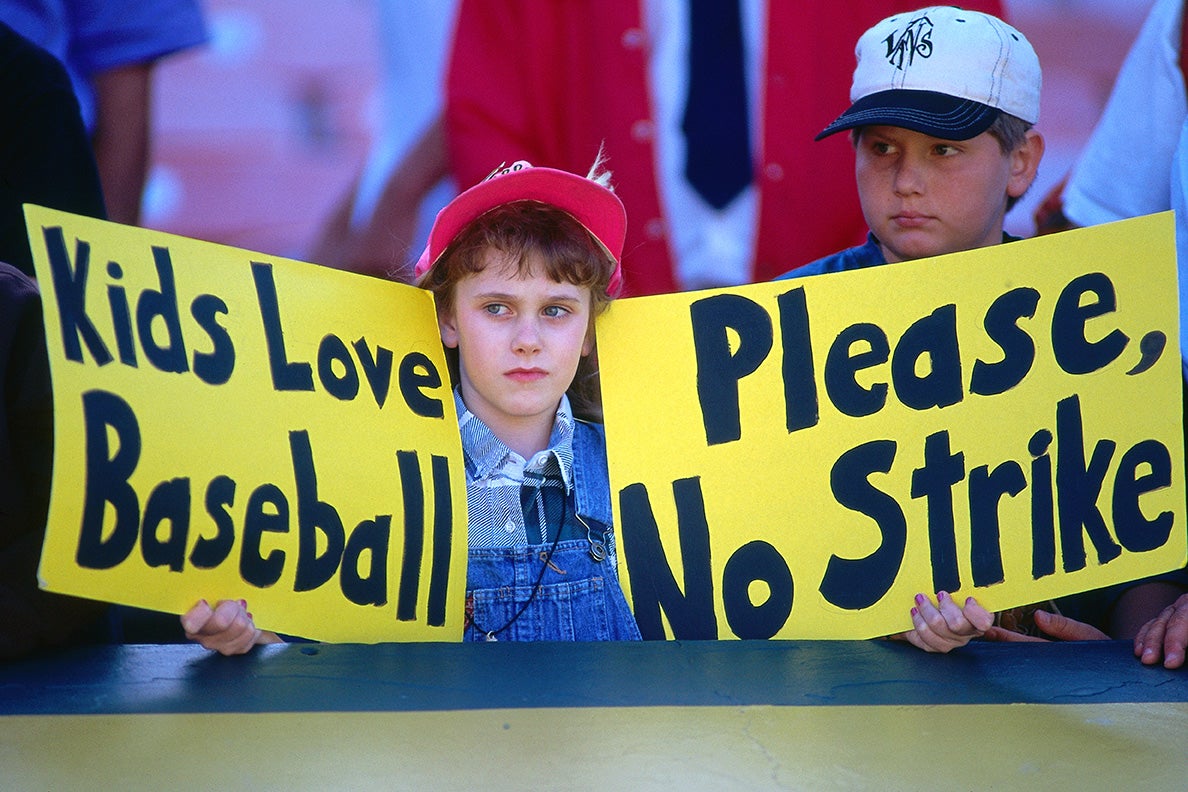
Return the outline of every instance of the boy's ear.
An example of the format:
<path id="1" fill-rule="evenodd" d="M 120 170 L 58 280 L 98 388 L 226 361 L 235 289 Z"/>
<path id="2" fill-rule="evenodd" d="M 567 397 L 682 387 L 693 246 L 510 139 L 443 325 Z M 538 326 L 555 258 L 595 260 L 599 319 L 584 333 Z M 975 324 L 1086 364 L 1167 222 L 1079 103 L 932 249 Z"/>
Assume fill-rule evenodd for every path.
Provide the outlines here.
<path id="1" fill-rule="evenodd" d="M 1017 198 L 1022 196 L 1032 184 L 1036 176 L 1039 164 L 1044 152 L 1045 146 L 1044 140 L 1041 134 L 1032 128 L 1026 132 L 1024 140 L 1009 154 L 1010 164 L 1010 173 L 1007 190 L 1008 196 L 1012 198 Z"/>
<path id="2" fill-rule="evenodd" d="M 443 345 L 449 348 L 458 348 L 458 335 L 456 318 L 452 310 L 450 311 L 438 311 L 437 315 L 440 334 L 442 339 Z"/>

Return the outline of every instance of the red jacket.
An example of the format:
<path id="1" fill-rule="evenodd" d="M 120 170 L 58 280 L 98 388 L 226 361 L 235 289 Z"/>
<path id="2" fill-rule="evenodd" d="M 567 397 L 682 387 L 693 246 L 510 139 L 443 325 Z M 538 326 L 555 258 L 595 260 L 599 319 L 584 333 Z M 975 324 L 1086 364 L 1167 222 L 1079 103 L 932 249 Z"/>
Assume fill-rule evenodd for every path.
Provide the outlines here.
<path id="1" fill-rule="evenodd" d="M 446 117 L 453 171 L 462 189 L 478 182 L 499 164 L 519 160 L 585 174 L 603 142 L 617 193 L 626 205 L 628 225 L 624 257 L 625 293 L 635 295 L 676 291 L 677 287 L 654 170 L 653 127 L 640 0 L 462 0 L 448 77 Z M 895 12 L 919 8 L 922 3 L 899 0 L 850 0 L 840 3 L 770 0 L 757 181 L 759 189 L 758 229 L 751 279 L 763 281 L 822 256 L 862 242 L 866 231 L 853 179 L 853 154 L 845 134 L 814 143 L 812 138 L 847 107 L 857 39 L 870 25 Z M 1002 0 L 967 0 L 962 6 L 1003 16 Z"/>

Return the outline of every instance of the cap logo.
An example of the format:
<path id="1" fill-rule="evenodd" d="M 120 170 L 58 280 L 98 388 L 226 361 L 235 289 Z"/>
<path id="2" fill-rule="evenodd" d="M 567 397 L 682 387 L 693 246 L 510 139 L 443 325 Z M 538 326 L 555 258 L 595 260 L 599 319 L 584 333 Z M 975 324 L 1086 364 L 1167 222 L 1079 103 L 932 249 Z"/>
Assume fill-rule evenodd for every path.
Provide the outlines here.
<path id="1" fill-rule="evenodd" d="M 935 6 L 887 17 L 863 33 L 854 49 L 856 62 L 849 94 L 851 106 L 824 129 L 816 139 L 861 126 L 891 125 L 947 140 L 967 140 L 986 131 L 1000 113 L 1016 116 L 1029 124 L 1037 123 L 1042 75 L 1037 55 L 1021 33 L 995 16 L 948 6 Z"/>
<path id="2" fill-rule="evenodd" d="M 534 167 L 525 160 L 519 160 L 508 166 L 505 161 L 498 166 L 482 180 L 483 182 L 515 172 Z"/>
<path id="3" fill-rule="evenodd" d="M 894 68 L 901 71 L 912 64 L 916 56 L 927 58 L 931 56 L 933 48 L 931 38 L 933 25 L 926 15 L 912 20 L 901 34 L 893 33 L 883 40 L 886 45 L 886 59 Z"/>

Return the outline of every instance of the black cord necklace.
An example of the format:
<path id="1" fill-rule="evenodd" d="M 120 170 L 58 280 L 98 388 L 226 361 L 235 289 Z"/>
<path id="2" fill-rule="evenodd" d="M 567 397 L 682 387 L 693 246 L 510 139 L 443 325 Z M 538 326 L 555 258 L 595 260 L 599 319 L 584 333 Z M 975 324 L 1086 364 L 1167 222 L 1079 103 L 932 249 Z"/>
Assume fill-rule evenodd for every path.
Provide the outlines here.
<path id="1" fill-rule="evenodd" d="M 540 589 L 543 577 L 551 562 L 554 553 L 558 545 L 562 533 L 563 524 L 559 524 L 556 535 L 546 555 L 541 553 L 543 562 L 529 598 L 524 602 L 510 620 L 496 630 L 486 630 L 477 623 L 472 612 L 468 617 L 470 624 L 477 631 L 484 634 L 487 641 L 497 641 L 497 635 L 505 631 L 512 626 L 534 601 Z"/>

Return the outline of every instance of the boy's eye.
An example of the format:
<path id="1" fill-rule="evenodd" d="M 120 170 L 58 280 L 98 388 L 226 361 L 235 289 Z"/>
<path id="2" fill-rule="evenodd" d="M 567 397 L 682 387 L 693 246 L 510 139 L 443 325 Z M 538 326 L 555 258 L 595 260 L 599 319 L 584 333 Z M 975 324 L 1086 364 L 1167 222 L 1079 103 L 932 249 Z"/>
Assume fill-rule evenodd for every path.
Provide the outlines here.
<path id="1" fill-rule="evenodd" d="M 506 311 L 506 306 L 495 303 L 493 304 L 484 305 L 483 310 L 492 315 L 500 315 Z"/>
<path id="2" fill-rule="evenodd" d="M 935 153 L 940 156 L 947 156 L 958 153 L 959 149 L 954 146 L 946 144 L 939 144 L 934 147 Z"/>
<path id="3" fill-rule="evenodd" d="M 873 141 L 870 146 L 873 153 L 880 155 L 885 155 L 890 153 L 894 150 L 891 144 L 884 141 Z"/>

